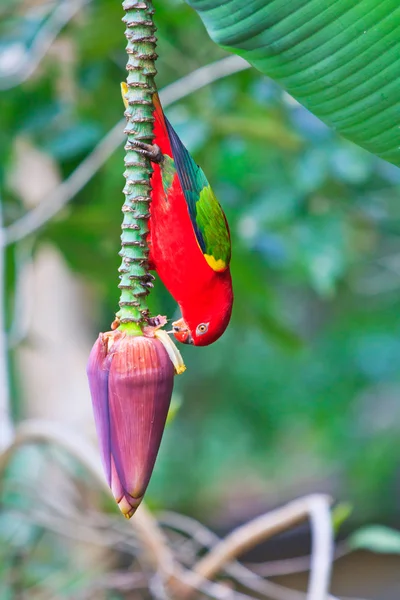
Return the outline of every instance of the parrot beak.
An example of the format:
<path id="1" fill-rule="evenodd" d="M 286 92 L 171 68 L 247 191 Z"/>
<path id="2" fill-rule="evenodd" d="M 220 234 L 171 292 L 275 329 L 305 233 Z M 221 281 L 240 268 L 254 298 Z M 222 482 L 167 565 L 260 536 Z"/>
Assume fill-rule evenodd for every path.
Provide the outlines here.
<path id="1" fill-rule="evenodd" d="M 193 344 L 193 339 L 189 329 L 186 323 L 183 318 L 179 319 L 179 320 L 172 323 L 172 328 L 173 328 L 172 332 L 174 336 L 179 342 L 187 344 Z"/>

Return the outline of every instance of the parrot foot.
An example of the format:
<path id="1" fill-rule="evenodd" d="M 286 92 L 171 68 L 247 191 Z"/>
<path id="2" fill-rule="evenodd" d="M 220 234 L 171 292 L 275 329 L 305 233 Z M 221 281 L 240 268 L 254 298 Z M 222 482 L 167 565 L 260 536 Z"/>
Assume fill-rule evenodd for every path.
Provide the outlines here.
<path id="1" fill-rule="evenodd" d="M 152 145 L 139 141 L 133 140 L 135 141 L 129 141 L 130 150 L 131 149 L 143 155 L 152 161 L 159 164 L 163 162 L 164 158 L 160 148 L 156 144 Z"/>

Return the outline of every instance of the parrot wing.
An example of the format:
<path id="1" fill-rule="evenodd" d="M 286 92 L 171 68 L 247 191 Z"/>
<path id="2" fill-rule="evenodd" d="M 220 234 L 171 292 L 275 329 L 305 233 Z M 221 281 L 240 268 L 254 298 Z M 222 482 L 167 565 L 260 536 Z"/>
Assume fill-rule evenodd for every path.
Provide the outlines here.
<path id="1" fill-rule="evenodd" d="M 194 161 L 166 117 L 164 115 L 164 120 L 171 146 L 174 163 L 187 204 L 190 217 L 199 246 L 202 251 L 207 262 L 214 271 L 223 271 L 228 268 L 231 256 L 231 242 L 228 224 L 224 213 L 203 171 Z"/>

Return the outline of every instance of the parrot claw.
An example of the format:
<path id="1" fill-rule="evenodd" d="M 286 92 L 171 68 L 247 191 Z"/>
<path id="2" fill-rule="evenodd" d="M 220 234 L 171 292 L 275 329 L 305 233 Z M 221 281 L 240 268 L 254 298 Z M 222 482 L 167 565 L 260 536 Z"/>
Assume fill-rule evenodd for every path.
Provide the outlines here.
<path id="1" fill-rule="evenodd" d="M 160 148 L 156 144 L 152 145 L 139 141 L 135 140 L 131 141 L 131 139 L 128 143 L 129 145 L 129 149 L 133 150 L 145 156 L 153 162 L 158 163 L 162 163 L 164 158 Z"/>

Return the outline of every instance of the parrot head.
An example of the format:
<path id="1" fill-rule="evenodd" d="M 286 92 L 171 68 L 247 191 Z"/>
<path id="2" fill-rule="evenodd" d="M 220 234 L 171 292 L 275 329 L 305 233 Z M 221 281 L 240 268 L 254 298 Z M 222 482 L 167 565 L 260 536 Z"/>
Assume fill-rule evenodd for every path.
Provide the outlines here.
<path id="1" fill-rule="evenodd" d="M 209 294 L 202 300 L 199 296 L 196 302 L 193 301 L 186 303 L 179 304 L 182 311 L 182 318 L 172 323 L 172 332 L 175 338 L 181 343 L 190 344 L 197 346 L 204 346 L 209 345 L 216 341 L 225 331 L 229 323 L 232 310 L 233 297 L 230 277 L 229 275 L 228 285 L 224 287 L 223 294 Z"/>
<path id="2" fill-rule="evenodd" d="M 211 319 L 200 323 L 196 322 L 191 326 L 183 317 L 172 324 L 174 338 L 180 342 L 197 346 L 205 346 L 213 343 L 223 334 L 228 324 L 230 316 L 230 312 L 226 319 L 221 320 L 217 319 Z"/>
<path id="3" fill-rule="evenodd" d="M 225 331 L 230 321 L 234 297 L 230 269 L 218 272 L 205 270 L 206 276 L 199 276 L 197 282 L 192 281 L 190 287 L 181 286 L 181 294 L 178 303 L 182 317 L 176 321 L 172 323 L 172 333 L 177 341 L 196 346 L 207 346 L 218 340 Z"/>

